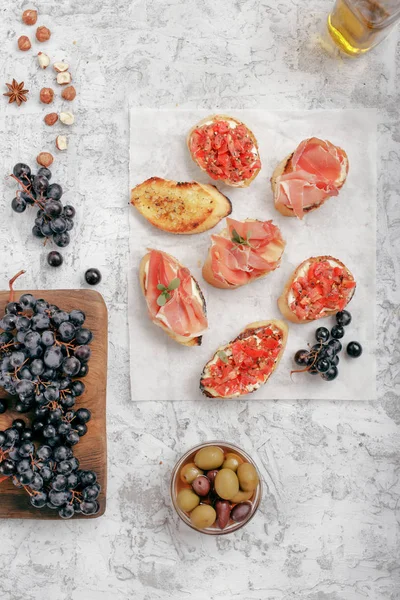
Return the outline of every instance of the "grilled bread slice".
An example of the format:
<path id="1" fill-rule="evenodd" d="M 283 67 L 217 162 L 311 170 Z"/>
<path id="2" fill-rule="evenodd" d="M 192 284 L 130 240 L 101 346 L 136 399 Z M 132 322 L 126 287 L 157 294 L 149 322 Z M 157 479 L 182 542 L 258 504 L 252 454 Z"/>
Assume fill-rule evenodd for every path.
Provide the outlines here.
<path id="1" fill-rule="evenodd" d="M 178 182 L 156 177 L 152 177 L 131 190 L 131 204 L 155 227 L 174 234 L 194 234 L 204 232 L 216 226 L 222 219 L 230 214 L 232 210 L 231 202 L 226 196 L 219 192 L 215 186 L 196 182 Z"/>
<path id="2" fill-rule="evenodd" d="M 211 360 L 204 367 L 200 381 L 200 388 L 204 395 L 214 398 L 237 398 L 248 394 L 256 390 L 267 381 L 278 365 L 286 345 L 288 333 L 288 326 L 283 320 L 268 320 L 251 323 L 245 327 L 239 335 L 231 342 L 218 348 Z"/>
<path id="3" fill-rule="evenodd" d="M 331 316 L 344 309 L 353 297 L 356 285 L 353 275 L 341 261 L 331 256 L 320 256 L 307 259 L 298 266 L 288 280 L 281 295 L 278 300 L 278 306 L 283 316 L 290 321 L 298 324 L 310 322 L 320 318 Z M 330 265 L 327 270 L 322 268 L 314 274 L 310 271 L 311 267 L 315 269 L 318 264 L 323 265 Z M 336 277 L 331 269 L 338 269 Z M 335 284 L 335 277 L 338 278 Z"/>
<path id="4" fill-rule="evenodd" d="M 189 132 L 187 139 L 187 144 L 192 160 L 205 172 L 212 178 L 232 187 L 248 187 L 261 170 L 261 164 L 257 140 L 254 134 L 244 123 L 233 117 L 225 115 L 211 115 L 198 122 Z M 213 148 L 208 139 L 208 135 L 203 138 L 197 134 L 206 128 L 215 128 L 216 131 L 209 132 L 214 136 L 218 136 L 218 148 Z M 229 140 L 229 133 L 240 127 L 240 139 L 235 148 L 235 140 Z M 224 143 L 226 147 L 226 152 L 220 152 Z M 244 140 L 251 148 L 244 149 Z M 226 126 L 227 131 L 224 131 L 224 123 Z"/>

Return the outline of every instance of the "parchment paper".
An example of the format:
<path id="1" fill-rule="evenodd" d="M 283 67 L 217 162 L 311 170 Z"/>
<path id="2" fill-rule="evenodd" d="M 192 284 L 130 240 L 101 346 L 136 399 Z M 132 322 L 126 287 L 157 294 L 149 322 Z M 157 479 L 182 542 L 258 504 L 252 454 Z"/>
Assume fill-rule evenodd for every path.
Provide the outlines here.
<path id="1" fill-rule="evenodd" d="M 356 293 L 349 306 L 353 319 L 342 341 L 344 345 L 353 340 L 361 341 L 364 351 L 359 359 L 350 359 L 343 350 L 340 356 L 339 375 L 332 383 L 306 373 L 290 375 L 295 351 L 315 342 L 314 336 L 317 326 L 333 327 L 334 318 L 322 319 L 311 324 L 297 325 L 290 323 L 287 347 L 280 364 L 265 386 L 244 398 L 251 400 L 282 399 L 313 399 L 362 400 L 376 398 L 375 322 L 376 184 L 376 123 L 374 110 L 291 111 L 233 110 L 224 109 L 217 112 L 231 115 L 245 122 L 258 138 L 263 170 L 246 190 L 216 184 L 231 199 L 233 206 L 232 217 L 240 220 L 250 217 L 264 220 L 271 219 L 280 227 L 287 244 L 280 267 L 265 278 L 235 290 L 222 290 L 212 287 L 202 279 L 201 268 L 207 254 L 211 233 L 220 231 L 224 226 L 225 220 L 207 233 L 189 236 L 179 236 L 160 231 L 152 226 L 132 207 L 130 211 L 129 317 L 132 401 L 189 400 L 204 398 L 199 389 L 199 379 L 204 365 L 212 356 L 218 346 L 231 340 L 250 322 L 281 317 L 276 302 L 286 281 L 298 264 L 311 256 L 329 254 L 343 261 L 353 273 L 357 282 Z M 138 281 L 138 265 L 148 247 L 167 251 L 188 267 L 198 281 L 206 299 L 210 327 L 203 337 L 202 346 L 186 348 L 176 343 L 150 321 Z M 301 140 L 313 136 L 327 139 L 347 150 L 350 166 L 347 181 L 338 197 L 329 199 L 322 207 L 301 220 L 281 216 L 275 209 L 269 179 L 278 162 L 294 150 Z M 184 181 L 210 182 L 209 178 L 192 162 L 186 146 L 186 135 L 191 126 L 211 112 L 202 110 L 151 110 L 134 108 L 130 113 L 130 183 L 132 187 L 152 176 Z"/>

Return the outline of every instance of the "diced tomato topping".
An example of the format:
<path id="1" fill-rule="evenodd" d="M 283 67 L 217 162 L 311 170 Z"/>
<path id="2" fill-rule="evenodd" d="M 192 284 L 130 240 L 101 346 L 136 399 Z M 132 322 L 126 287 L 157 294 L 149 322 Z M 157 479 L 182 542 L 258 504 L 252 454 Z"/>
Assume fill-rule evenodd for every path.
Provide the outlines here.
<path id="1" fill-rule="evenodd" d="M 203 378 L 201 382 L 204 387 L 212 388 L 222 397 L 247 394 L 252 386 L 264 382 L 271 372 L 282 346 L 282 335 L 280 331 L 275 331 L 270 328 L 256 330 L 247 338 L 236 340 L 225 349 L 223 354 L 218 355 L 217 361 L 209 367 L 208 377 Z"/>
<path id="2" fill-rule="evenodd" d="M 347 304 L 350 298 L 351 292 L 356 284 L 352 277 L 345 268 L 338 266 L 332 266 L 328 260 L 323 260 L 311 263 L 306 277 L 300 277 L 293 282 L 290 288 L 295 297 L 290 306 L 290 308 L 300 320 L 309 320 L 323 317 L 325 309 L 336 310 L 342 310 Z"/>
<path id="3" fill-rule="evenodd" d="M 209 176 L 216 180 L 221 179 L 236 183 L 250 178 L 262 167 L 257 150 L 250 133 L 243 124 L 232 127 L 227 121 L 219 120 L 213 123 L 199 127 L 192 133 L 189 144 L 191 151 L 201 167 L 205 169 Z"/>

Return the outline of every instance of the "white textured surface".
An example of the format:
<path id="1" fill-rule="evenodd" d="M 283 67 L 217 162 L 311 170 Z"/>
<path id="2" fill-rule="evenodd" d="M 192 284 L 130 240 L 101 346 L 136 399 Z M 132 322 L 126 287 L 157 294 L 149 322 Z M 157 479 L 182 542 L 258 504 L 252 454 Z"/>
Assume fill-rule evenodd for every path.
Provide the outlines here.
<path id="1" fill-rule="evenodd" d="M 318 326 L 332 327 L 336 320 L 332 318 L 304 325 L 289 324 L 288 343 L 280 364 L 266 385 L 247 397 L 249 401 L 272 399 L 311 399 L 364 400 L 366 396 L 375 399 L 376 362 L 375 349 L 375 304 L 369 300 L 376 297 L 375 273 L 376 233 L 376 116 L 373 110 L 311 111 L 223 110 L 221 114 L 231 114 L 249 127 L 258 140 L 262 169 L 249 188 L 239 189 L 221 185 L 216 186 L 232 201 L 232 218 L 241 220 L 252 218 L 263 220 L 271 219 L 278 225 L 287 244 L 279 268 L 264 278 L 235 290 L 221 290 L 208 285 L 202 277 L 201 270 L 210 245 L 210 235 L 225 228 L 225 219 L 211 231 L 191 236 L 169 234 L 153 227 L 133 207 L 130 213 L 130 258 L 128 298 L 131 358 L 131 390 L 133 400 L 192 400 L 203 398 L 199 388 L 199 379 L 203 368 L 218 347 L 234 339 L 246 325 L 254 321 L 283 318 L 276 304 L 288 279 L 299 264 L 311 256 L 331 255 L 342 261 L 352 272 L 357 282 L 356 293 L 349 307 L 353 314 L 353 321 L 342 340 L 343 346 L 353 339 L 361 339 L 365 349 L 361 360 L 355 361 L 342 352 L 339 366 L 340 376 L 332 383 L 306 374 L 290 375 L 294 353 L 299 349 L 315 343 L 315 331 Z M 187 348 L 177 344 L 147 318 L 146 306 L 139 284 L 139 264 L 148 247 L 169 252 L 189 269 L 198 282 L 206 299 L 209 328 L 204 334 L 201 347 Z M 300 220 L 282 216 L 274 207 L 270 178 L 277 164 L 295 149 L 301 140 L 312 136 L 327 139 L 346 150 L 349 158 L 350 170 L 345 184 L 338 197 L 329 199 L 323 207 Z M 214 183 L 192 161 L 186 145 L 186 136 L 192 126 L 210 113 L 177 108 L 169 111 L 133 109 L 130 114 L 130 182 L 131 188 L 154 175 L 180 181 L 198 180 L 204 183 Z M 158 361 L 158 377 L 152 377 L 154 366 L 152 359 L 156 354 Z"/>
<path id="2" fill-rule="evenodd" d="M 63 0 L 41 0 L 36 4 L 53 33 L 50 48 L 59 49 L 57 58 L 69 59 L 79 95 L 73 106 L 77 117 L 71 136 L 70 150 L 56 161 L 55 176 L 69 189 L 68 196 L 78 207 L 79 226 L 64 267 L 54 272 L 45 266 L 45 254 L 29 236 L 28 217 L 10 215 L 11 190 L 0 190 L 1 281 L 24 265 L 30 269 L 22 286 L 81 286 L 84 269 L 90 265 L 100 266 L 104 278 L 99 290 L 104 294 L 110 313 L 110 358 L 108 408 L 109 462 L 109 492 L 107 516 L 95 521 L 58 523 L 0 522 L 0 600 L 267 600 L 398 600 L 400 587 L 398 522 L 400 437 L 399 311 L 400 253 L 399 185 L 400 157 L 399 83 L 400 53 L 398 31 L 379 48 L 359 60 L 347 60 L 322 47 L 326 16 L 332 0 L 314 0 L 310 10 L 302 0 L 212 0 L 179 2 L 175 0 Z M 136 105 L 155 107 L 215 107 L 288 109 L 377 107 L 379 111 L 378 160 L 378 401 L 352 402 L 255 402 L 131 403 L 129 384 L 127 313 L 128 220 L 128 97 Z M 201 440 L 223 438 L 243 445 L 261 465 L 269 488 L 258 517 L 237 535 L 213 541 L 180 525 L 169 507 L 168 476 L 177 455 Z M 8 172 L 16 158 L 32 161 L 38 151 L 51 146 L 54 134 L 39 122 L 45 111 L 33 98 L 20 112 L 1 103 L 0 111 L 10 117 L 0 136 L 1 172 Z M 19 20 L 24 1 L 3 0 L 0 9 L 0 81 L 23 77 L 36 98 L 40 87 L 53 79 L 51 71 L 37 72 L 33 51 L 22 55 L 15 50 L 16 38 L 27 30 Z"/>

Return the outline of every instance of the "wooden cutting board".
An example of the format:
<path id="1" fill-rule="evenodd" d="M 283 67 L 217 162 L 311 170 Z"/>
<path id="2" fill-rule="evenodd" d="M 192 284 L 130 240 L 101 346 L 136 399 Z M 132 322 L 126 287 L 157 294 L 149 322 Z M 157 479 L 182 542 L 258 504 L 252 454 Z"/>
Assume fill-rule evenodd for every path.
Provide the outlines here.
<path id="1" fill-rule="evenodd" d="M 90 345 L 92 353 L 89 363 L 89 374 L 82 379 L 86 387 L 84 394 L 78 398 L 75 407 L 85 407 L 91 411 L 92 417 L 88 425 L 88 431 L 74 447 L 74 455 L 80 460 L 80 468 L 94 470 L 101 486 L 101 493 L 99 497 L 100 510 L 98 514 L 91 517 L 78 514 L 72 518 L 97 518 L 105 512 L 106 504 L 107 468 L 106 405 L 108 327 L 107 308 L 101 294 L 92 290 L 15 290 L 15 301 L 24 293 L 31 293 L 37 298 L 43 298 L 65 310 L 79 309 L 85 312 L 86 316 L 85 326 L 93 332 L 94 338 Z M 31 506 L 26 491 L 16 488 L 10 481 L 6 480 L 0 483 L 0 518 L 55 519 L 61 520 L 56 511 L 48 508 L 38 509 Z M 0 431 L 10 426 L 13 419 L 21 418 L 29 422 L 31 413 L 23 414 L 10 410 L 0 416 Z M 8 302 L 9 292 L 2 291 L 0 295 L 0 315 L 4 315 L 4 308 Z M 0 387 L 0 397 L 8 396 Z M 10 409 L 15 401 L 11 400 Z"/>

